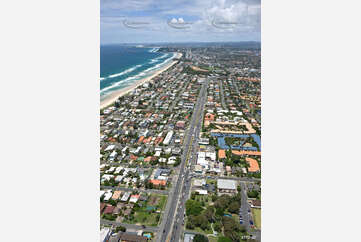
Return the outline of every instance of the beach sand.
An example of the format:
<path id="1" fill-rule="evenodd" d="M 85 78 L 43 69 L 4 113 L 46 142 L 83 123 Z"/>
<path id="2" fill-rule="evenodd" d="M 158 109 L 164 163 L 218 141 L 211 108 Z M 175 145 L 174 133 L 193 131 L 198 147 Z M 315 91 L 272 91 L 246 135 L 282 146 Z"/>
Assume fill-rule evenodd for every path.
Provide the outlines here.
<path id="1" fill-rule="evenodd" d="M 120 97 L 130 92 L 139 86 L 143 85 L 144 83 L 148 82 L 153 78 L 166 70 L 178 62 L 176 61 L 172 61 L 165 66 L 153 73 L 152 75 L 137 81 L 133 84 L 129 86 L 116 91 L 115 91 L 107 96 L 101 101 L 100 105 L 100 109 L 102 109 L 112 104 Z M 182 55 L 182 53 L 176 53 L 178 54 L 174 57 L 179 59 Z"/>

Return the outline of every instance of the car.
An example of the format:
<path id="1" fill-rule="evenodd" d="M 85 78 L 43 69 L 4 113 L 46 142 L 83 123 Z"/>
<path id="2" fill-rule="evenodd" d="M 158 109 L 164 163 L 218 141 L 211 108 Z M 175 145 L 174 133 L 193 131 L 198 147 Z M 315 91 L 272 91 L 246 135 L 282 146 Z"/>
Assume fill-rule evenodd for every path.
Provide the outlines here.
<path id="1" fill-rule="evenodd" d="M 240 221 L 240 224 L 243 224 L 243 221 Z"/>
<path id="2" fill-rule="evenodd" d="M 251 226 L 252 224 L 253 226 L 253 221 L 252 220 L 249 221 Z"/>

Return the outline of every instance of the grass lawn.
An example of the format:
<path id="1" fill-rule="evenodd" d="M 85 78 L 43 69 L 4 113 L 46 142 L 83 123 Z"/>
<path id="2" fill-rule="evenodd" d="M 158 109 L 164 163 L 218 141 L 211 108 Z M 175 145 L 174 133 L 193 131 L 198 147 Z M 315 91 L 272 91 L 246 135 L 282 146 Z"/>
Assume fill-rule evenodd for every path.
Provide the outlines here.
<path id="1" fill-rule="evenodd" d="M 252 208 L 252 212 L 255 224 L 255 226 L 256 228 L 261 229 L 261 209 L 257 208 L 259 209 L 255 208 Z"/>
<path id="2" fill-rule="evenodd" d="M 218 241 L 218 237 L 210 236 L 208 236 L 209 242 L 217 242 Z"/>
<path id="3" fill-rule="evenodd" d="M 205 230 L 203 230 L 199 227 L 195 227 L 194 231 L 201 233 L 203 233 L 205 235 L 209 234 L 213 234 L 213 232 L 211 228 L 208 230 L 203 231 Z"/>
<path id="4" fill-rule="evenodd" d="M 155 207 L 160 210 L 163 210 L 165 206 L 167 200 L 167 196 L 166 195 L 152 194 L 148 199 L 145 205 L 145 207 L 147 206 L 151 206 Z"/>
<path id="5" fill-rule="evenodd" d="M 204 205 L 205 208 L 211 204 L 212 202 L 211 196 L 209 195 L 196 195 L 195 198 L 196 201 L 203 202 L 205 203 L 205 207 Z"/>
<path id="6" fill-rule="evenodd" d="M 160 199 L 157 206 L 160 210 L 162 210 L 166 207 L 165 206 L 167 200 L 167 196 L 165 195 L 157 195 L 161 198 Z"/>
<path id="7" fill-rule="evenodd" d="M 136 224 L 140 224 L 150 226 L 157 226 L 157 222 L 158 223 L 156 219 L 157 214 L 156 213 L 152 213 L 140 211 L 136 211 L 134 215 L 134 219 L 132 220 L 126 220 L 122 221 L 125 223 Z"/>
<path id="8" fill-rule="evenodd" d="M 232 214 L 232 218 L 238 223 L 239 223 L 239 215 L 235 214 Z"/>
<path id="9" fill-rule="evenodd" d="M 216 184 L 216 180 L 212 179 L 207 179 L 206 182 L 206 184 L 211 184 L 215 185 Z"/>
<path id="10" fill-rule="evenodd" d="M 140 224 L 150 226 L 156 226 L 158 225 L 157 216 L 161 216 L 161 215 L 161 214 L 155 212 L 155 210 L 151 211 L 147 210 L 147 206 L 151 206 L 155 208 L 157 210 L 163 210 L 165 206 L 167 200 L 167 196 L 165 195 L 152 194 L 148 199 L 146 202 L 141 202 L 142 206 L 136 209 L 134 215 L 134 219 L 130 220 L 126 220 L 122 221 L 125 223 L 136 224 Z M 160 218 L 159 220 L 161 220 L 161 217 Z"/>
<path id="11" fill-rule="evenodd" d="M 206 236 L 208 234 L 213 234 L 212 228 L 210 227 L 211 225 L 209 224 L 209 230 L 203 230 L 199 227 L 195 227 L 194 229 L 187 229 L 185 226 L 186 231 L 187 230 L 200 233 L 205 235 Z M 185 225 L 186 226 L 188 218 L 187 216 L 185 219 Z"/>

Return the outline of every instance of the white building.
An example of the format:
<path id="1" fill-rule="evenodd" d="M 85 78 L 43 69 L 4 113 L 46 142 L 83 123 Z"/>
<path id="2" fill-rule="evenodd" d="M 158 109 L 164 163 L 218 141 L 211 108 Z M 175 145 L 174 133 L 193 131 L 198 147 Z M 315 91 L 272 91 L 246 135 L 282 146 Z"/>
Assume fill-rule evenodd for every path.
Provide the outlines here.
<path id="1" fill-rule="evenodd" d="M 109 201 L 109 200 L 112 196 L 112 192 L 113 191 L 109 190 L 104 194 L 104 201 Z"/>
<path id="2" fill-rule="evenodd" d="M 174 133 L 173 131 L 169 131 L 166 136 L 163 142 L 164 145 L 168 145 Z"/>
<path id="3" fill-rule="evenodd" d="M 199 195 L 207 195 L 208 194 L 207 190 L 198 189 L 195 191 L 199 193 Z"/>
<path id="4" fill-rule="evenodd" d="M 235 193 L 237 190 L 237 181 L 233 180 L 219 179 L 217 181 L 217 186 L 219 193 Z"/>
<path id="5" fill-rule="evenodd" d="M 111 145 L 107 146 L 108 147 L 104 150 L 106 151 L 109 151 L 114 149 L 115 147 L 115 145 Z"/>
<path id="6" fill-rule="evenodd" d="M 121 199 L 122 202 L 126 202 L 129 198 L 131 194 L 130 192 L 125 192 L 127 193 L 124 193 Z"/>
<path id="7" fill-rule="evenodd" d="M 100 242 L 104 242 L 108 241 L 111 233 L 111 229 L 106 227 L 104 229 L 103 227 L 100 231 Z"/>

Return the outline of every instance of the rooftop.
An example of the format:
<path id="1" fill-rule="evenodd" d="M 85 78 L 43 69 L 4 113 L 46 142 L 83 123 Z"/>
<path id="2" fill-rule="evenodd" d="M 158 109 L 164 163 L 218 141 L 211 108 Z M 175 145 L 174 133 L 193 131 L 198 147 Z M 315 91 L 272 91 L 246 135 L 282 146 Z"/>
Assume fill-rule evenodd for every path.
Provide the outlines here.
<path id="1" fill-rule="evenodd" d="M 232 180 L 218 179 L 217 182 L 217 187 L 220 189 L 228 189 L 235 190 L 237 189 L 237 185 L 236 181 Z"/>

